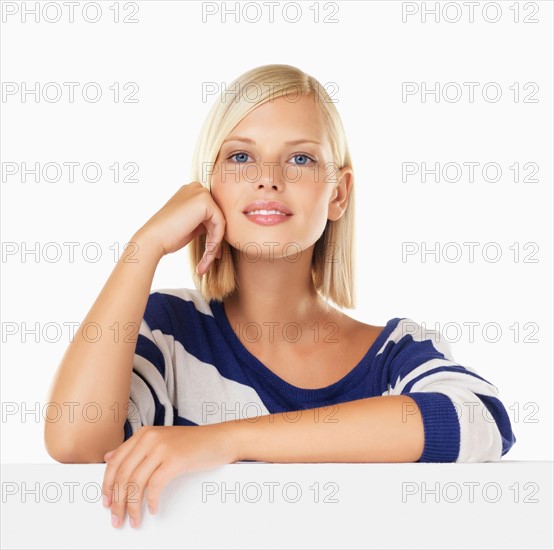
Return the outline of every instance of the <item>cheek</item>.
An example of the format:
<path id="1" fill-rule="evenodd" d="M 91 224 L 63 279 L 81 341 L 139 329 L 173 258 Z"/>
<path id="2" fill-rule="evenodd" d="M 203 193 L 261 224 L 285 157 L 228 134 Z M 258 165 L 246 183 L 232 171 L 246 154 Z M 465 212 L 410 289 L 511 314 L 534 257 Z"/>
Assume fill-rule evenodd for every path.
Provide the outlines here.
<path id="1" fill-rule="evenodd" d="M 225 232 L 224 237 L 228 242 L 231 237 L 230 235 L 235 229 L 238 221 L 243 214 L 241 213 L 240 208 L 241 195 L 235 191 L 221 183 L 214 174 L 212 178 L 212 183 L 211 194 L 214 201 L 222 212 L 225 219 Z"/>
<path id="2" fill-rule="evenodd" d="M 219 174 L 213 174 L 211 181 L 211 194 L 213 199 L 223 212 L 225 213 L 225 211 L 227 200 L 224 186 L 221 181 Z"/>
<path id="3" fill-rule="evenodd" d="M 310 224 L 313 228 L 312 236 L 315 236 L 316 240 L 321 236 L 329 220 L 328 218 L 329 212 L 329 202 L 331 198 L 331 192 L 327 185 L 321 184 L 318 188 L 317 193 L 312 198 L 312 202 L 307 204 L 311 205 L 309 214 Z"/>
<path id="4" fill-rule="evenodd" d="M 315 221 L 327 217 L 330 196 L 328 187 L 322 179 L 320 182 L 311 182 L 303 187 L 303 196 L 301 200 L 304 215 L 308 218 Z"/>

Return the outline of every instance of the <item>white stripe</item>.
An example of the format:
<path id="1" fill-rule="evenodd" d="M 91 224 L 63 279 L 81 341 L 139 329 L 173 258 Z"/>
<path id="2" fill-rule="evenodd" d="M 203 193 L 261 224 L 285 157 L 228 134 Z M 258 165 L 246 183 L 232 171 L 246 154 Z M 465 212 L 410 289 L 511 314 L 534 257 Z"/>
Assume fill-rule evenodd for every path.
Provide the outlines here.
<path id="1" fill-rule="evenodd" d="M 139 334 L 143 336 L 155 344 L 156 344 L 156 341 L 149 326 L 144 319 L 142 319 L 139 331 Z"/>
<path id="2" fill-rule="evenodd" d="M 484 381 L 469 374 L 465 374 L 462 372 L 444 371 L 440 371 L 429 375 L 416 382 L 410 390 L 410 392 L 425 391 L 435 391 L 428 389 L 428 386 L 434 385 L 438 383 L 446 382 L 452 385 L 452 387 L 456 387 L 473 392 L 495 397 L 499 398 L 498 390 L 495 386 Z M 476 395 L 472 400 L 479 399 Z"/>
<path id="3" fill-rule="evenodd" d="M 173 415 L 172 404 L 168 395 L 164 379 L 156 367 L 149 361 L 143 357 L 135 353 L 133 369 L 141 375 L 150 385 L 154 391 L 158 400 L 165 408 L 164 425 L 173 425 Z"/>
<path id="4" fill-rule="evenodd" d="M 405 387 L 408 383 L 422 374 L 440 366 L 459 366 L 458 364 L 448 360 L 436 358 L 437 359 L 432 359 L 423 363 L 401 378 L 400 374 L 390 391 L 390 395 L 396 395 L 401 394 Z"/>
<path id="5" fill-rule="evenodd" d="M 174 337 L 171 335 L 166 335 L 160 329 L 156 329 L 151 332 L 153 339 L 153 341 L 162 354 L 164 361 L 164 383 L 166 387 L 166 391 L 172 403 L 175 403 L 173 384 L 173 371 L 172 366 L 175 362 L 174 351 Z"/>
<path id="6" fill-rule="evenodd" d="M 199 425 L 223 422 L 230 420 L 255 417 L 269 414 L 268 410 L 255 390 L 249 386 L 227 378 L 221 375 L 215 366 L 201 361 L 191 354 L 187 352 L 180 342 L 175 341 L 175 358 L 177 366 L 175 370 L 175 381 L 177 401 L 176 406 L 179 415 L 184 417 Z"/>
<path id="7" fill-rule="evenodd" d="M 173 349 L 166 338 L 166 335 L 161 330 L 157 329 L 151 330 L 149 326 L 144 319 L 142 319 L 139 334 L 148 339 L 154 346 L 160 350 L 163 356 L 165 366 L 171 364 L 173 353 Z M 164 370 L 164 381 L 167 385 L 169 370 L 166 366 Z"/>
<path id="8" fill-rule="evenodd" d="M 149 425 L 153 425 L 155 414 L 155 404 L 151 392 L 142 379 L 134 372 L 132 372 L 131 381 L 131 388 L 127 418 L 130 422 L 132 428 L 133 434 L 142 426 Z"/>

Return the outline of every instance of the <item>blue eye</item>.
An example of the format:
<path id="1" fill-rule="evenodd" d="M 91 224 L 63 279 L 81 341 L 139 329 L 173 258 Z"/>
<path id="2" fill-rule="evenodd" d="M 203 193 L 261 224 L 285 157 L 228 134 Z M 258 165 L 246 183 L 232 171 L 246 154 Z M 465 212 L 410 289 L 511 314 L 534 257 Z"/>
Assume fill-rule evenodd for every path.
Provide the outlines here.
<path id="1" fill-rule="evenodd" d="M 294 158 L 300 157 L 306 159 L 306 160 L 307 161 L 298 163 L 298 164 L 302 166 L 307 164 L 308 159 L 309 160 L 313 162 L 316 162 L 312 158 L 304 154 L 296 154 L 298 155 L 294 155 L 293 159 Z"/>
<path id="2" fill-rule="evenodd" d="M 242 163 L 246 162 L 246 159 L 243 157 L 248 157 L 248 154 L 243 152 L 239 152 L 234 154 L 229 157 L 231 159 L 233 159 L 233 157 L 237 157 L 241 156 L 243 160 L 237 160 L 237 162 Z"/>
<path id="3" fill-rule="evenodd" d="M 238 163 L 244 163 L 248 161 L 249 155 L 244 152 L 236 152 L 227 158 L 233 160 Z M 297 161 L 295 164 L 302 166 L 308 165 L 308 161 L 317 162 L 312 158 L 305 154 L 296 154 L 291 158 L 299 158 L 304 160 Z"/>

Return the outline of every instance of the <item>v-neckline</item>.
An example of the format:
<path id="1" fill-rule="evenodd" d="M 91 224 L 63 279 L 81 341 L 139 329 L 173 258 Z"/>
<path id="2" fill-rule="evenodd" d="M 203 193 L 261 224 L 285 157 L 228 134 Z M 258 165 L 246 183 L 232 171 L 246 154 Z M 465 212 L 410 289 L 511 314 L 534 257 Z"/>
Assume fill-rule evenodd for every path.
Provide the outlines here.
<path id="1" fill-rule="evenodd" d="M 234 331 L 227 317 L 223 301 L 210 300 L 209 305 L 215 320 L 235 354 L 241 361 L 254 371 L 262 376 L 268 383 L 277 388 L 287 395 L 303 401 L 317 401 L 331 399 L 356 386 L 363 378 L 383 344 L 401 319 L 397 318 L 389 320 L 372 344 L 371 344 L 362 358 L 350 371 L 337 382 L 321 388 L 302 388 L 289 383 L 273 372 L 248 350 L 240 340 Z"/>

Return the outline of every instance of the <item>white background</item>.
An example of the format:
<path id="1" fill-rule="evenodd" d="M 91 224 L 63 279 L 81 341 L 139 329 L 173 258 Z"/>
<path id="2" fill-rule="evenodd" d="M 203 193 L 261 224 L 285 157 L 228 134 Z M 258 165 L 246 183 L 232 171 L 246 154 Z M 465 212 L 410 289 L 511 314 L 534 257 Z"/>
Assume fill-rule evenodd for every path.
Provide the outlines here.
<path id="1" fill-rule="evenodd" d="M 192 153 L 202 123 L 216 96 L 202 102 L 202 83 L 228 84 L 248 69 L 270 63 L 292 63 L 325 84 L 336 83 L 338 103 L 354 162 L 357 209 L 357 308 L 350 314 L 367 323 L 383 326 L 392 317 L 409 317 L 433 329 L 453 323 L 462 329 L 460 340 L 450 342 L 457 362 L 472 367 L 498 387 L 518 441 L 506 457 L 511 460 L 552 460 L 552 2 L 536 2 L 538 23 L 514 23 L 514 4 L 519 4 L 520 20 L 531 13 L 525 2 L 498 2 L 503 14 L 496 24 L 484 21 L 481 2 L 471 24 L 464 4 L 460 22 L 421 20 L 421 13 L 402 21 L 402 2 L 338 2 L 337 23 L 314 23 L 313 2 L 301 2 L 302 18 L 297 24 L 285 21 L 278 6 L 273 24 L 267 21 L 267 7 L 259 23 L 236 22 L 231 14 L 224 25 L 219 14 L 202 23 L 202 3 L 178 1 L 138 2 L 137 24 L 114 23 L 112 1 L 100 3 L 103 17 L 96 23 L 86 23 L 78 6 L 71 24 L 65 7 L 58 23 L 22 21 L 20 13 L 8 17 L 4 1 L 1 46 L 1 80 L 16 85 L 17 95 L 2 95 L 2 252 L 13 242 L 20 252 L 2 258 L 2 463 L 53 463 L 44 448 L 42 410 L 52 378 L 70 339 L 65 323 L 82 321 L 114 267 L 114 242 L 122 246 L 189 178 Z M 79 170 L 72 184 L 66 176 L 56 183 L 5 175 L 6 164 L 62 162 L 99 163 L 104 175 L 97 183 L 84 182 Z M 400 170 L 403 163 L 480 162 L 474 183 L 469 182 L 466 171 L 457 183 L 412 177 L 403 183 Z M 151 288 L 193 287 L 185 249 L 161 260 Z M 459 244 L 464 255 L 457 262 L 413 256 L 402 262 L 402 242 Z M 457 103 L 415 95 L 402 102 L 402 82 L 428 86 L 457 82 L 464 94 Z M 70 262 L 65 246 L 60 262 L 21 256 L 21 248 L 66 242 L 77 242 L 75 261 Z M 31 93 L 22 103 L 21 86 L 31 87 L 57 81 L 65 94 L 59 102 L 36 101 Z M 137 162 L 139 183 L 113 183 L 113 163 Z M 139 103 L 114 103 L 110 86 L 136 81 Z M 514 182 L 512 164 L 537 163 L 536 182 Z M 84 102 L 81 92 L 87 82 L 98 82 L 104 94 L 98 103 Z M 498 182 L 483 181 L 480 168 L 489 161 L 500 164 L 503 176 Z M 95 263 L 82 259 L 84 243 L 99 243 L 103 256 Z M 482 99 L 483 84 L 498 83 L 503 95 L 497 103 Z M 482 258 L 485 243 L 498 243 L 503 255 L 496 264 Z M 489 342 L 481 330 L 486 323 L 496 323 L 503 331 L 498 343 Z M 538 83 L 537 103 L 523 103 L 528 81 Z M 523 343 L 525 322 L 537 324 L 536 343 Z M 523 262 L 529 242 L 538 243 L 537 263 Z M 80 82 L 74 103 L 70 103 L 64 82 Z M 479 242 L 473 264 L 462 242 Z M 21 336 L 23 322 L 32 329 L 39 322 L 40 335 Z M 475 101 L 471 103 L 464 82 L 477 82 Z M 55 332 L 41 333 L 48 322 L 63 328 L 56 342 Z M 519 82 L 520 100 L 516 103 L 510 87 Z M 478 323 L 473 342 L 465 324 Z M 331 12 L 320 2 L 320 20 Z M 514 243 L 521 252 L 519 262 L 514 262 Z M 519 343 L 510 326 L 520 325 Z M 121 17 L 131 12 L 120 2 Z"/>

